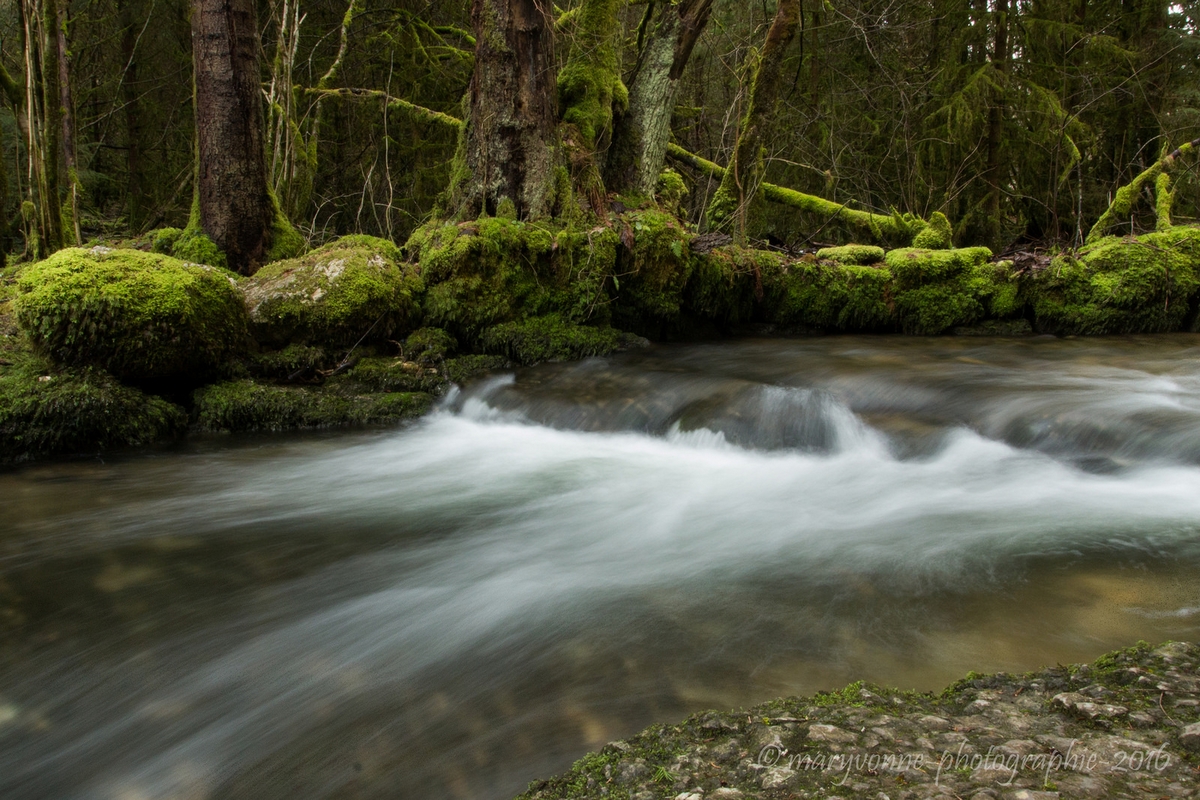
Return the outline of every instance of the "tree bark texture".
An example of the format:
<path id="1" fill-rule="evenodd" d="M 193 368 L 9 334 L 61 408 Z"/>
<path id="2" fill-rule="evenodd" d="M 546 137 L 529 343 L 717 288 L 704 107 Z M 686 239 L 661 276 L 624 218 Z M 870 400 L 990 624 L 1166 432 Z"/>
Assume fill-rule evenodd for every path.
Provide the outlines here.
<path id="1" fill-rule="evenodd" d="M 67 39 L 68 21 L 66 0 L 57 5 L 55 30 L 57 45 L 57 64 L 59 80 L 59 92 L 62 135 L 63 162 L 67 175 L 67 196 L 64 202 L 70 211 L 71 230 L 63 233 L 72 236 L 76 247 L 83 242 L 79 219 L 79 202 L 82 189 L 78 177 L 77 154 L 73 99 L 70 75 L 70 53 Z"/>
<path id="2" fill-rule="evenodd" d="M 785 53 L 799 29 L 801 6 L 800 0 L 779 0 L 776 13 L 752 75 L 748 109 L 740 124 L 732 159 L 709 209 L 709 226 L 715 228 L 734 226 L 738 235 L 744 237 L 749 209 L 765 174 L 764 140 L 775 121 Z"/>
<path id="3" fill-rule="evenodd" d="M 642 48 L 628 85 L 630 94 L 628 111 L 617 119 L 607 165 L 607 180 L 609 188 L 618 192 L 630 191 L 645 195 L 652 195 L 664 164 L 672 116 L 678 94 L 680 80 L 694 47 L 710 18 L 713 0 L 680 0 L 676 4 L 660 0 L 647 11 L 648 23 Z"/>
<path id="4" fill-rule="evenodd" d="M 1004 112 L 1004 106 L 1001 89 L 989 110 L 986 146 L 987 154 L 985 180 L 988 190 L 985 208 L 988 245 L 999 248 L 1002 230 L 1001 219 L 1001 205 L 1003 174 L 1003 166 L 1001 158 Z M 1003 88 L 1003 77 L 1008 68 L 1008 0 L 996 0 L 995 23 L 992 65 L 1001 74 L 996 84 Z"/>
<path id="5" fill-rule="evenodd" d="M 230 269 L 249 275 L 264 261 L 274 211 L 268 189 L 264 143 L 264 128 L 259 63 L 259 36 L 254 0 L 193 0 L 192 37 L 195 83 L 195 114 L 198 140 L 197 195 L 202 229 L 226 255 Z"/>
<path id="6" fill-rule="evenodd" d="M 456 216 L 472 218 L 481 214 L 493 215 L 505 200 L 513 203 L 518 219 L 536 219 L 550 216 L 556 160 L 556 83 L 551 0 L 474 0 L 472 19 L 476 42 L 476 59 L 469 91 L 469 110 L 454 200 Z"/>

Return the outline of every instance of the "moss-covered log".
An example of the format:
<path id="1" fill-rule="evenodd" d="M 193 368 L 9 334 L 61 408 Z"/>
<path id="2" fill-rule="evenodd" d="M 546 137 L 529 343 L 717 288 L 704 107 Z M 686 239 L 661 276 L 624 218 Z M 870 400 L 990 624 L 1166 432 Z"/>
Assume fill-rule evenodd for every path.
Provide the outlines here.
<path id="1" fill-rule="evenodd" d="M 1087 237 L 1089 243 L 1097 241 L 1113 226 L 1129 219 L 1136 201 L 1146 184 L 1155 179 L 1161 174 L 1168 173 L 1173 169 L 1179 159 L 1200 147 L 1200 138 L 1179 147 L 1159 160 L 1139 174 L 1129 183 L 1118 189 L 1109 206 L 1091 229 Z M 1170 203 L 1165 204 L 1169 214 Z"/>
<path id="2" fill-rule="evenodd" d="M 889 216 L 853 209 L 846 205 L 769 183 L 763 182 L 760 187 L 763 195 L 766 200 L 795 208 L 801 211 L 824 217 L 829 221 L 838 221 L 871 235 L 876 241 L 910 243 L 915 235 L 927 227 L 929 223 L 912 215 L 895 213 Z M 680 164 L 723 180 L 727 172 L 725 168 L 687 151 L 675 144 L 667 144 L 667 155 Z"/>

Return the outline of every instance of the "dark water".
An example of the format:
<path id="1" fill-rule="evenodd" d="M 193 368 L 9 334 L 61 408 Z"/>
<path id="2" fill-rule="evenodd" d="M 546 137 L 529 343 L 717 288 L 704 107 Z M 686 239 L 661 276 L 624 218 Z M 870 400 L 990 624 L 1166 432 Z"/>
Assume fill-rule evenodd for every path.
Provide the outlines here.
<path id="1" fill-rule="evenodd" d="M 123 459 L 48 464 L 0 476 L 0 796 L 7 798 L 502 798 L 613 738 L 708 707 L 729 707 L 867 680 L 907 688 L 936 689 L 972 670 L 1014 670 L 1085 659 L 1136 640 L 1200 639 L 1200 336 L 1106 340 L 835 338 L 672 347 L 497 376 L 450 398 L 442 411 L 404 430 L 203 442 Z"/>

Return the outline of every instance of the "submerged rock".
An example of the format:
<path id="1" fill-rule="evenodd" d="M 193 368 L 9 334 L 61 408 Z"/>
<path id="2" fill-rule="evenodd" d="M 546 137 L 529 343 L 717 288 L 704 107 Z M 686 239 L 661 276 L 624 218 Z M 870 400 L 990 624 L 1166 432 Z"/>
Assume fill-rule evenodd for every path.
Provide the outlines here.
<path id="1" fill-rule="evenodd" d="M 15 305 L 20 327 L 37 349 L 63 365 L 101 367 L 117 377 L 135 383 L 170 381 L 198 383 L 213 375 L 222 364 L 246 344 L 246 315 L 233 275 L 217 268 L 186 263 L 160 254 L 96 247 L 67 249 L 22 270 Z"/>
<path id="2" fill-rule="evenodd" d="M 565 775 L 531 784 L 522 800 L 643 797 L 649 800 L 687 797 L 714 798 L 875 797 L 910 800 L 932 797 L 1022 798 L 1193 797 L 1200 741 L 1200 710 L 1178 702 L 1194 699 L 1200 685 L 1200 645 L 1175 643 L 1157 651 L 1145 644 L 1106 655 L 1090 666 L 1058 667 L 1024 675 L 970 675 L 938 695 L 885 690 L 856 683 L 842 691 L 805 698 L 785 698 L 742 711 L 699 713 L 677 725 L 658 726 L 580 759 Z M 1150 721 L 1135 730 L 1126 727 L 1126 710 Z"/>
<path id="3" fill-rule="evenodd" d="M 418 299 L 423 286 L 420 277 L 402 261 L 398 247 L 385 240 L 366 236 L 347 236 L 301 257 L 272 263 L 242 282 L 253 335 L 262 343 L 280 347 L 290 342 L 331 346 L 352 346 L 361 340 L 383 340 L 409 329 L 419 317 Z"/>

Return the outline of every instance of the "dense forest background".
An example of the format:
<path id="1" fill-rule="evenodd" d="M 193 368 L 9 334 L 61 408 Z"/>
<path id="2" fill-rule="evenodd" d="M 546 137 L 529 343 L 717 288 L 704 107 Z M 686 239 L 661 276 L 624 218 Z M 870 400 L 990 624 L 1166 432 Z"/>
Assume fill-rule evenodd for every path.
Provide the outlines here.
<path id="1" fill-rule="evenodd" d="M 1078 243 L 1109 204 L 1113 192 L 1169 150 L 1200 135 L 1200 6 L 1159 0 L 803 0 L 799 31 L 783 53 L 778 114 L 766 137 L 767 181 L 869 210 L 927 215 L 940 210 L 955 222 L 955 241 L 994 246 Z M 31 255 L 52 198 L 60 208 L 62 243 L 136 236 L 164 226 L 184 226 L 192 205 L 195 155 L 190 8 L 188 0 L 4 0 L 0 7 L 3 101 L 0 111 L 0 245 L 15 258 Z M 402 241 L 430 214 L 449 184 L 459 131 L 445 117 L 462 118 L 474 60 L 470 0 L 284 0 L 258 4 L 269 179 L 282 210 L 314 246 L 344 233 L 363 232 Z M 770 0 L 714 0 L 711 18 L 687 64 L 671 123 L 673 142 L 720 165 L 729 163 L 750 90 L 746 68 L 777 11 Z M 753 238 L 791 247 L 846 240 L 849 234 L 818 214 L 772 205 L 749 232 Z M 634 0 L 622 10 L 621 71 L 634 70 L 654 3 Z M 1176 171 L 1174 221 L 1191 221 L 1200 213 L 1200 183 L 1194 161 Z M 681 168 L 690 185 L 683 210 L 701 230 L 717 182 Z M 576 2 L 556 8 L 558 36 L 571 37 Z M 1148 218 L 1128 223 L 1153 225 L 1153 202 L 1136 207 Z"/>

